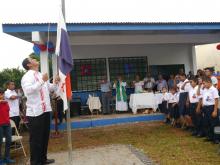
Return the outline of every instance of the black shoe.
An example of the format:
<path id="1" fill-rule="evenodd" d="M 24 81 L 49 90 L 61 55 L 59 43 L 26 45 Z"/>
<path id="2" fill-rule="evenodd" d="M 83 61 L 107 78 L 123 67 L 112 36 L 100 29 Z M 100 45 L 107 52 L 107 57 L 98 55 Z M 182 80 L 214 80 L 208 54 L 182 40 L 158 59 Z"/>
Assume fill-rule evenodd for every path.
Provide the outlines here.
<path id="1" fill-rule="evenodd" d="M 193 136 L 197 136 L 198 134 L 196 131 L 192 132 L 191 136 L 192 135 Z"/>
<path id="2" fill-rule="evenodd" d="M 206 137 L 202 134 L 197 134 L 197 136 L 195 137 L 201 138 Z"/>
<path id="3" fill-rule="evenodd" d="M 166 119 L 165 124 L 170 124 L 170 120 L 168 119 Z"/>
<path id="4" fill-rule="evenodd" d="M 203 140 L 205 141 L 203 142 L 208 142 L 213 141 L 213 139 L 207 138 Z"/>
<path id="5" fill-rule="evenodd" d="M 185 131 L 190 131 L 191 127 L 185 126 L 187 127 L 183 128 Z"/>
<path id="6" fill-rule="evenodd" d="M 213 144 L 219 144 L 220 142 L 219 140 L 213 140 Z"/>
<path id="7" fill-rule="evenodd" d="M 175 127 L 177 128 L 181 128 L 181 125 L 180 124 L 176 124 Z"/>
<path id="8" fill-rule="evenodd" d="M 55 160 L 53 159 L 48 159 L 43 163 L 46 164 L 50 164 L 55 163 Z"/>

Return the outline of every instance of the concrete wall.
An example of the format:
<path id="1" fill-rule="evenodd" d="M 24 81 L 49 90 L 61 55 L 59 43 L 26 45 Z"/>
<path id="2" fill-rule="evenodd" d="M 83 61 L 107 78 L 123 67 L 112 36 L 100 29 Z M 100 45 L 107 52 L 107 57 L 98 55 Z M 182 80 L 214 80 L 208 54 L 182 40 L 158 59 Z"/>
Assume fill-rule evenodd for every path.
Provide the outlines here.
<path id="1" fill-rule="evenodd" d="M 220 71 L 220 50 L 217 50 L 216 47 L 219 43 L 218 44 L 214 43 L 216 44 L 211 44 L 196 46 L 197 65 L 198 68 L 202 69 L 206 67 L 215 67 L 215 68 L 216 71 Z"/>
<path id="2" fill-rule="evenodd" d="M 188 70 L 193 70 L 192 49 L 191 45 L 178 45 L 172 44 L 168 45 L 162 44 L 160 45 L 82 45 L 78 45 L 72 46 L 73 53 L 73 57 L 76 59 L 96 58 L 117 57 L 121 57 L 142 56 L 147 56 L 149 65 L 159 65 L 180 64 L 185 64 L 185 69 L 188 74 Z"/>

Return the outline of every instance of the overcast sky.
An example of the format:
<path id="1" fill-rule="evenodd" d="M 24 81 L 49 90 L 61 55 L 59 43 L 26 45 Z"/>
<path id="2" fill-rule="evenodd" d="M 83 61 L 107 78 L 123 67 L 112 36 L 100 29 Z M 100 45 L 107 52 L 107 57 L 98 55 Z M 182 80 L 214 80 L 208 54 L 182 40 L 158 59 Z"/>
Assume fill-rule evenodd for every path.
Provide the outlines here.
<path id="1" fill-rule="evenodd" d="M 21 65 L 22 59 L 23 59 L 29 55 L 32 51 L 32 44 L 14 37 L 2 33 L 2 29 L 1 28 L 0 37 L 0 52 L 1 56 L 0 61 L 0 71 L 5 68 L 9 68 L 18 67 L 22 68 Z"/>
<path id="2" fill-rule="evenodd" d="M 67 22 L 220 22 L 220 0 L 66 0 L 66 12 Z M 2 0 L 0 3 L 0 23 L 31 23 L 36 22 L 40 23 L 51 22 L 57 22 L 58 16 L 58 10 L 60 6 L 60 0 Z M 16 38 L 7 35 L 2 33 L 2 29 L 0 29 L 0 53 L 1 51 L 0 69 L 9 67 L 8 68 L 21 66 L 21 60 L 32 52 L 32 44 Z"/>

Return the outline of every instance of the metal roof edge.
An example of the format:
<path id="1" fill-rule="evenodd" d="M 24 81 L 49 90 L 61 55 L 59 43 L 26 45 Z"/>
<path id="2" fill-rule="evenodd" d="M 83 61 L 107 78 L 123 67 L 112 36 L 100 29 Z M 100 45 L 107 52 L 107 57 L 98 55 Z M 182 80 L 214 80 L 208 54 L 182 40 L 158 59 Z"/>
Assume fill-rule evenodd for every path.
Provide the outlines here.
<path id="1" fill-rule="evenodd" d="M 66 22 L 66 24 L 219 24 L 220 22 Z M 57 24 L 57 22 L 50 22 L 34 23 L 30 23 L 26 22 L 28 23 L 1 23 L 4 25 L 33 25 L 50 24 Z"/>
<path id="2" fill-rule="evenodd" d="M 88 31 L 114 31 L 145 30 L 220 30 L 220 22 L 202 22 L 204 23 L 198 22 L 199 23 L 192 22 L 184 23 L 186 22 L 181 22 L 177 23 L 171 22 L 163 23 L 165 22 L 149 23 L 137 23 L 132 22 L 122 23 L 112 23 L 108 22 L 110 23 L 67 23 L 67 29 L 69 32 Z M 36 31 L 45 32 L 49 31 L 54 32 L 57 30 L 57 24 L 55 23 L 36 23 L 34 24 L 3 24 L 3 32 L 7 33 L 24 32 L 29 32 Z"/>

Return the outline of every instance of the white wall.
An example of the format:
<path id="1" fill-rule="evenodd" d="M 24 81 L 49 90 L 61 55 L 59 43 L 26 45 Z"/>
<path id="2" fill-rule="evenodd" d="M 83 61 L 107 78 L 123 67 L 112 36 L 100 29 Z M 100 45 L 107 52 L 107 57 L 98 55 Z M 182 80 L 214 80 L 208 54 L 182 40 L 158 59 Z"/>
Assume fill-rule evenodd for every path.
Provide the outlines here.
<path id="1" fill-rule="evenodd" d="M 98 58 L 115 57 L 121 57 L 142 56 L 147 56 L 149 65 L 158 65 L 179 64 L 185 64 L 185 69 L 188 74 L 188 70 L 193 70 L 192 55 L 192 50 L 190 45 L 177 45 L 171 44 L 173 45 L 90 45 L 72 46 L 73 56 L 74 59 Z"/>
<path id="2" fill-rule="evenodd" d="M 220 71 L 220 50 L 217 50 L 216 47 L 219 43 L 218 44 L 214 43 L 216 44 L 211 44 L 196 46 L 197 65 L 198 68 L 201 69 L 202 69 L 206 67 L 215 67 L 216 72 L 217 71 Z"/>

